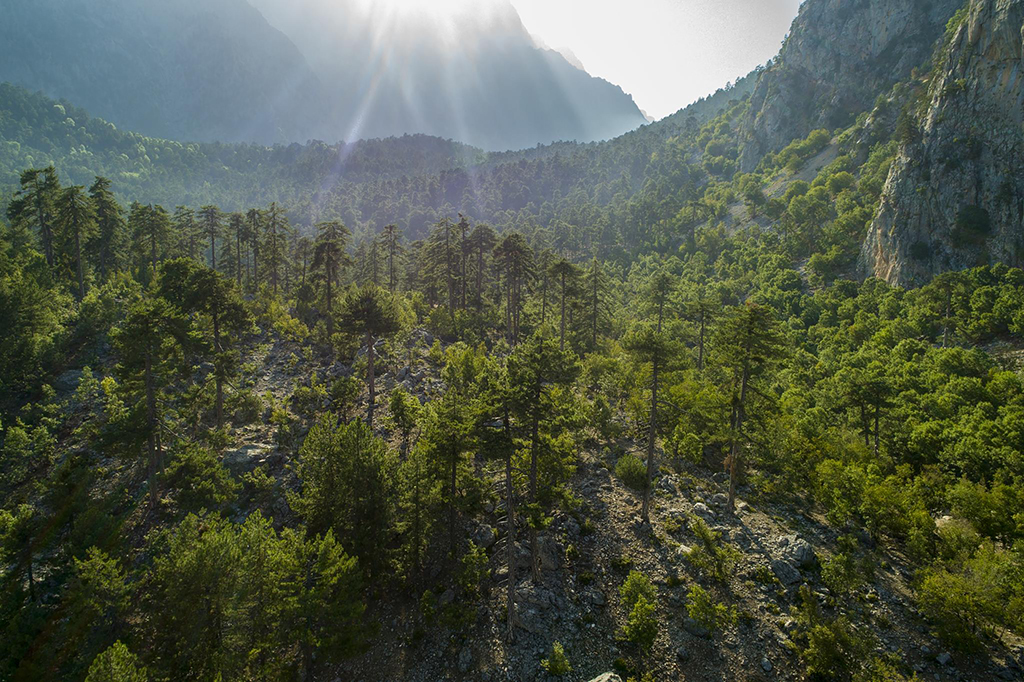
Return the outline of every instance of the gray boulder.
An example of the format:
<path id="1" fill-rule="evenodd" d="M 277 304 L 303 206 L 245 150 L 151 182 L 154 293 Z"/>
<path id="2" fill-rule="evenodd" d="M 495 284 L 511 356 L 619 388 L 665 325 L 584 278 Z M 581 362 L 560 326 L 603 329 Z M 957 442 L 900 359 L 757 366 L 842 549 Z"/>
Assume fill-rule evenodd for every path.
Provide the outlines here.
<path id="1" fill-rule="evenodd" d="M 622 680 L 617 674 L 610 672 L 601 675 L 589 681 L 590 682 L 622 682 Z"/>
<path id="2" fill-rule="evenodd" d="M 791 564 L 786 561 L 779 559 L 771 561 L 771 566 L 772 570 L 778 579 L 785 585 L 791 585 L 801 581 L 801 576 L 798 570 Z"/>

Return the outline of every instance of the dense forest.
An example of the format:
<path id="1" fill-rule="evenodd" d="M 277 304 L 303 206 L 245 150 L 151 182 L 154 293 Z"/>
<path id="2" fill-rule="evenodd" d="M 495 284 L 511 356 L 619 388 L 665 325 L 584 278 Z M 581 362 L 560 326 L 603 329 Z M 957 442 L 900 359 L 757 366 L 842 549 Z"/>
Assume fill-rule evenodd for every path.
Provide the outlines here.
<path id="1" fill-rule="evenodd" d="M 0 679 L 588 679 L 609 669 L 634 680 L 795 678 L 889 682 L 916 679 L 1019 679 L 1024 656 L 1024 271 L 986 259 L 910 290 L 865 274 L 859 258 L 895 162 L 915 141 L 944 51 L 967 19 L 967 8 L 952 18 L 933 58 L 835 130 L 819 129 L 763 156 L 748 174 L 740 166 L 755 74 L 686 111 L 604 144 L 561 144 L 499 155 L 423 136 L 345 144 L 278 147 L 179 144 L 125 133 L 66 104 L 0 85 L 0 177 L 11 186 L 0 202 Z M 975 207 L 953 232 L 966 247 L 984 242 L 986 217 Z"/>

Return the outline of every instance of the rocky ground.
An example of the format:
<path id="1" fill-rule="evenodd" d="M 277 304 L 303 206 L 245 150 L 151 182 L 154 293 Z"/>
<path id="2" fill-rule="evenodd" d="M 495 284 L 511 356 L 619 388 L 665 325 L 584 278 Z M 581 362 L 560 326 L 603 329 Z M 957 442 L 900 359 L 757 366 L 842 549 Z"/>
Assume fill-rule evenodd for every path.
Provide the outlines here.
<path id="1" fill-rule="evenodd" d="M 396 588 L 382 590 L 370 616 L 380 624 L 367 653 L 338 667 L 338 680 L 548 680 L 541 664 L 556 640 L 562 644 L 573 669 L 563 680 L 584 681 L 616 669 L 624 680 L 633 665 L 653 672 L 655 680 L 797 680 L 805 677 L 793 638 L 799 587 L 807 584 L 826 616 L 848 614 L 855 623 L 867 624 L 879 655 L 891 654 L 923 680 L 1024 680 L 1024 645 L 1012 640 L 984 655 L 966 657 L 946 650 L 914 607 L 910 585 L 914 569 L 896 547 L 877 545 L 863 532 L 858 538 L 858 560 L 874 566 L 873 579 L 849 595 L 833 595 L 821 579 L 821 564 L 836 551 L 840 534 L 811 508 L 759 499 L 753 486 L 740 486 L 736 515 L 727 513 L 727 476 L 700 465 L 667 461 L 659 473 L 650 524 L 640 523 L 640 497 L 613 474 L 618 454 L 639 450 L 644 444 L 625 440 L 613 444 L 590 444 L 582 453 L 570 490 L 583 503 L 571 513 L 558 512 L 550 528 L 540 535 L 541 581 L 531 582 L 525 527 L 518 530 L 514 640 L 508 641 L 506 619 L 507 571 L 502 507 L 498 502 L 503 469 L 483 469 L 494 482 L 495 497 L 478 518 L 464 520 L 466 534 L 488 550 L 490 572 L 470 626 L 458 630 L 423 620 L 417 601 Z M 298 484 L 289 465 L 297 448 L 281 445 L 266 410 L 261 419 L 233 431 L 235 448 L 225 454 L 225 462 L 237 475 L 261 467 L 277 481 L 266 510 L 280 523 L 291 518 L 283 492 Z M 251 388 L 282 406 L 295 387 L 319 377 L 347 374 L 350 368 L 307 357 L 298 363 L 299 346 L 275 337 L 262 339 L 249 358 Z M 658 588 L 660 633 L 653 650 L 644 657 L 619 637 L 626 615 L 620 605 L 619 588 L 631 568 L 647 573 Z M 387 362 L 380 384 L 383 405 L 389 389 L 400 384 L 425 402 L 444 388 L 422 350 L 433 340 L 421 332 L 416 351 Z M 710 579 L 694 566 L 686 552 L 700 543 L 693 530 L 698 518 L 720 536 L 721 545 L 735 550 L 735 560 L 724 583 Z M 694 583 L 706 588 L 719 602 L 736 607 L 736 624 L 710 634 L 687 616 L 687 593 Z M 440 607 L 455 598 L 439 567 L 415 591 L 434 589 Z M 295 416 L 294 437 L 299 439 L 309 427 Z"/>

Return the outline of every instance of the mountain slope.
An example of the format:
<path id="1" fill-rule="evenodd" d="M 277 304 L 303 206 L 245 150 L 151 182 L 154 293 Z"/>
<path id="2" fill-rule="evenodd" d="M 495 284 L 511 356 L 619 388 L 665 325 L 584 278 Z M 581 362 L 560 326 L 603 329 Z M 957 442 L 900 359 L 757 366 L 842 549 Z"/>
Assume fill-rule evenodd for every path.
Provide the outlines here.
<path id="1" fill-rule="evenodd" d="M 70 100 L 116 125 L 152 136 L 184 140 L 261 141 L 304 139 L 314 127 L 307 103 L 318 95 L 319 83 L 296 48 L 244 0 L 178 0 L 166 3 L 131 0 L 12 0 L 4 6 L 4 21 L 0 23 L 0 79 Z"/>
<path id="2" fill-rule="evenodd" d="M 794 139 L 805 137 L 812 130 L 822 128 L 833 130 L 851 123 L 855 115 L 870 108 L 876 97 L 926 61 L 946 22 L 962 4 L 962 0 L 808 0 L 803 6 L 777 59 L 762 75 L 751 97 L 751 106 L 743 125 L 745 143 L 739 162 L 744 173 L 753 170 L 765 154 L 779 150 Z"/>
<path id="3" fill-rule="evenodd" d="M 1020 0 L 973 0 L 966 12 L 950 25 L 948 46 L 932 80 L 927 107 L 918 125 L 906 134 L 863 250 L 862 261 L 864 272 L 899 284 L 921 284 L 938 272 L 968 268 L 987 261 L 1018 265 L 1024 262 L 1024 128 L 1024 3 Z"/>
<path id="4" fill-rule="evenodd" d="M 401 21 L 355 2 L 333 5 L 329 19 L 323 6 L 278 5 L 277 13 L 269 0 L 255 3 L 290 32 L 290 39 L 245 0 L 185 0 L 163 3 L 134 0 L 11 0 L 0 25 L 0 79 L 70 101 L 119 126 L 150 136 L 185 141 L 284 143 L 321 139 L 332 141 L 420 133 L 455 139 L 490 149 L 520 148 L 562 139 L 585 141 L 610 138 L 647 122 L 631 99 L 615 86 L 578 70 L 557 53 L 536 49 L 511 6 L 495 5 L 495 14 L 474 10 L 459 22 L 405 15 Z"/>
<path id="5" fill-rule="evenodd" d="M 647 123 L 637 105 L 620 88 L 586 73 L 557 52 L 538 48 L 508 0 L 488 0 L 465 4 L 447 12 L 427 8 L 396 10 L 392 3 L 366 3 L 361 0 L 330 2 L 323 0 L 251 0 L 256 7 L 297 44 L 327 89 L 340 95 L 332 104 L 332 119 L 346 139 L 386 136 L 412 132 L 452 138 L 491 150 L 517 149 L 560 140 L 590 141 L 608 139 Z"/>

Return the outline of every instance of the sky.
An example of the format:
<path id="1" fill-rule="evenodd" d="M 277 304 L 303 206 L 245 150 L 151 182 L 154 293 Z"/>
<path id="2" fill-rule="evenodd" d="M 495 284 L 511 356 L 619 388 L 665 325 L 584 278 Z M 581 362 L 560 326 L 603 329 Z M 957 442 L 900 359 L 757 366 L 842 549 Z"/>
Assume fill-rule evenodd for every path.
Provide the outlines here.
<path id="1" fill-rule="evenodd" d="M 614 83 L 633 96 L 639 107 L 658 120 L 746 74 L 776 55 L 802 0 L 512 0 L 527 29 L 548 47 L 571 50 L 589 73 Z"/>

